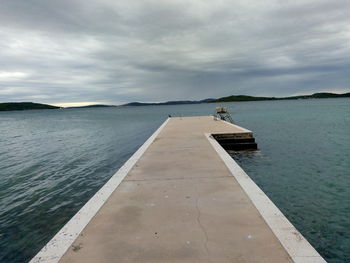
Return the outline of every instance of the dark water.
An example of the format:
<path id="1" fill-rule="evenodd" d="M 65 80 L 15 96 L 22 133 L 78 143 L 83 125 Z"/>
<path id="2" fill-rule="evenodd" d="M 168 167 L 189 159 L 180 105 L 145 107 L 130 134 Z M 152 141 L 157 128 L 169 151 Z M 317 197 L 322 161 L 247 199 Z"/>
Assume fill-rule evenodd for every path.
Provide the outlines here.
<path id="1" fill-rule="evenodd" d="M 197 105 L 57 110 L 49 110 L 0 113 L 0 262 L 26 262 L 38 252 L 41 248 L 118 169 L 169 115 L 178 116 L 211 115 L 215 107 L 213 104 Z M 231 154 L 291 221 L 329 262 L 346 262 L 350 255 L 350 99 L 324 99 L 316 100 L 232 103 L 227 104 L 233 113 L 236 123 L 254 131 L 260 150 L 254 153 Z"/>

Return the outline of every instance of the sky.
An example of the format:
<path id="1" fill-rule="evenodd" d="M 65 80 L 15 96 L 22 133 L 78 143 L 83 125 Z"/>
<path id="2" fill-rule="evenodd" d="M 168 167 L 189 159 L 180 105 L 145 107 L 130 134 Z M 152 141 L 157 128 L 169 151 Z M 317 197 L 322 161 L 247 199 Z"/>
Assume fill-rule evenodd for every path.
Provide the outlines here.
<path id="1" fill-rule="evenodd" d="M 242 94 L 264 96 L 282 96 L 308 94 L 324 91 L 340 93 L 350 92 L 350 0 L 266 0 L 262 1 L 246 0 L 102 0 L 0 0 L 0 102 L 29 101 L 65 106 L 93 104 L 97 103 L 118 104 L 134 101 L 155 102 L 174 100 L 194 100 Z"/>

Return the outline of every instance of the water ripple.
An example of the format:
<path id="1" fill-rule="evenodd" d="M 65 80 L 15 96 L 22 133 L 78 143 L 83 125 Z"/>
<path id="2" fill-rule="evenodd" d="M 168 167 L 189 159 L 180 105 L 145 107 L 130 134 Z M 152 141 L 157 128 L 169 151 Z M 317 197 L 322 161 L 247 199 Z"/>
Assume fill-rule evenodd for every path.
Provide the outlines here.
<path id="1" fill-rule="evenodd" d="M 211 104 L 172 106 L 111 108 L 105 109 L 84 109 L 13 112 L 0 113 L 0 262 L 26 262 L 38 252 L 41 248 L 95 193 L 170 114 L 176 116 L 211 115 L 215 106 Z M 350 168 L 349 121 L 348 110 L 350 99 L 327 100 L 238 103 L 228 105 L 234 113 L 234 119 L 241 125 L 254 131 L 261 151 L 255 152 L 232 154 L 247 172 L 278 206 L 289 219 L 329 262 L 345 262 L 350 256 L 350 222 L 350 181 L 349 172 Z"/>

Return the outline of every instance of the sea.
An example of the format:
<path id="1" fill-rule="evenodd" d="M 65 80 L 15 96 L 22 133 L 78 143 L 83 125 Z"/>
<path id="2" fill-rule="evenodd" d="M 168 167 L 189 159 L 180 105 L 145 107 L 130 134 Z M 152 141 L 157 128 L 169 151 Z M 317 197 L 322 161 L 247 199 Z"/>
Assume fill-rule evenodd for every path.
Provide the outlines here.
<path id="1" fill-rule="evenodd" d="M 196 104 L 190 105 L 148 106 L 20 111 L 0 112 L 0 262 L 28 262 L 59 230 L 106 182 L 166 119 L 168 115 L 180 117 L 185 116 L 213 115 L 217 104 Z M 350 98 L 338 99 L 320 99 L 224 103 L 219 105 L 228 107 L 236 124 L 253 131 L 260 150 L 245 152 L 230 152 L 230 154 L 294 225 L 328 262 L 350 262 Z"/>

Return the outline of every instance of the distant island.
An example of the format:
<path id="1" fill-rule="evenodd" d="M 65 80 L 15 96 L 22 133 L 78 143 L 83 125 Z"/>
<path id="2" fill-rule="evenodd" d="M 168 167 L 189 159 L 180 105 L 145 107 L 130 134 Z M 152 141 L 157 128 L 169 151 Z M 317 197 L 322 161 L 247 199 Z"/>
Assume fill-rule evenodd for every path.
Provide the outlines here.
<path id="1" fill-rule="evenodd" d="M 208 98 L 210 99 L 206 99 L 197 101 L 192 101 L 188 100 L 184 101 L 170 101 L 158 103 L 149 103 L 133 102 L 121 105 L 122 106 L 146 106 L 163 105 L 175 105 L 192 104 L 198 104 L 211 102 L 212 101 L 216 99 Z"/>
<path id="2" fill-rule="evenodd" d="M 29 102 L 8 102 L 6 103 L 0 103 L 0 111 L 8 111 L 29 110 L 33 110 L 52 109 L 59 109 L 64 107 L 59 107 L 51 105 Z M 95 104 L 93 105 L 82 106 L 70 107 L 65 107 L 65 109 L 78 108 L 92 108 L 113 107 L 118 107 L 115 105 L 111 105 Z"/>
<path id="3" fill-rule="evenodd" d="M 30 110 L 49 109 L 59 109 L 60 107 L 44 104 L 29 102 L 9 102 L 7 103 L 0 103 L 0 111 L 6 111 L 25 110 Z"/>
<path id="4" fill-rule="evenodd" d="M 190 100 L 180 101 L 170 101 L 158 103 L 151 103 L 133 102 L 121 105 L 120 106 L 112 105 L 97 104 L 84 106 L 68 107 L 65 109 L 78 108 L 94 108 L 113 107 L 136 106 L 149 106 L 172 105 L 181 105 L 192 104 L 213 103 L 232 102 L 255 101 L 260 101 L 283 100 L 308 99 L 338 98 L 350 97 L 350 93 L 339 94 L 331 93 L 315 93 L 311 95 L 305 95 L 285 97 L 259 97 L 243 95 L 235 95 L 223 97 L 217 99 L 211 98 L 195 101 Z M 10 102 L 6 103 L 0 103 L 0 111 L 28 110 L 49 109 L 58 109 L 63 107 L 60 107 L 44 104 L 29 102 Z"/>
<path id="5" fill-rule="evenodd" d="M 259 97 L 243 95 L 234 95 L 220 98 L 216 99 L 210 98 L 202 100 L 196 101 L 171 101 L 159 103 L 149 103 L 133 102 L 121 105 L 122 106 L 144 106 L 165 105 L 178 105 L 189 104 L 212 103 L 229 102 L 250 101 L 258 101 L 279 100 L 283 100 L 304 99 L 308 99 L 331 98 L 337 98 L 350 97 L 350 93 L 341 94 L 329 93 L 316 93 L 311 95 L 305 95 L 285 97 Z"/>
<path id="6" fill-rule="evenodd" d="M 339 94 L 331 93 L 315 93 L 311 95 L 289 96 L 291 97 L 258 97 L 242 95 L 234 95 L 220 98 L 210 101 L 210 103 L 225 102 L 229 102 L 248 101 L 257 101 L 278 100 L 285 100 L 306 99 L 311 99 L 332 98 L 339 98 L 350 97 L 350 93 Z"/>
<path id="7" fill-rule="evenodd" d="M 97 108 L 112 107 L 117 107 L 116 105 L 112 105 L 96 104 L 92 104 L 94 105 L 80 106 L 67 107 L 65 107 L 70 109 L 73 108 Z"/>

